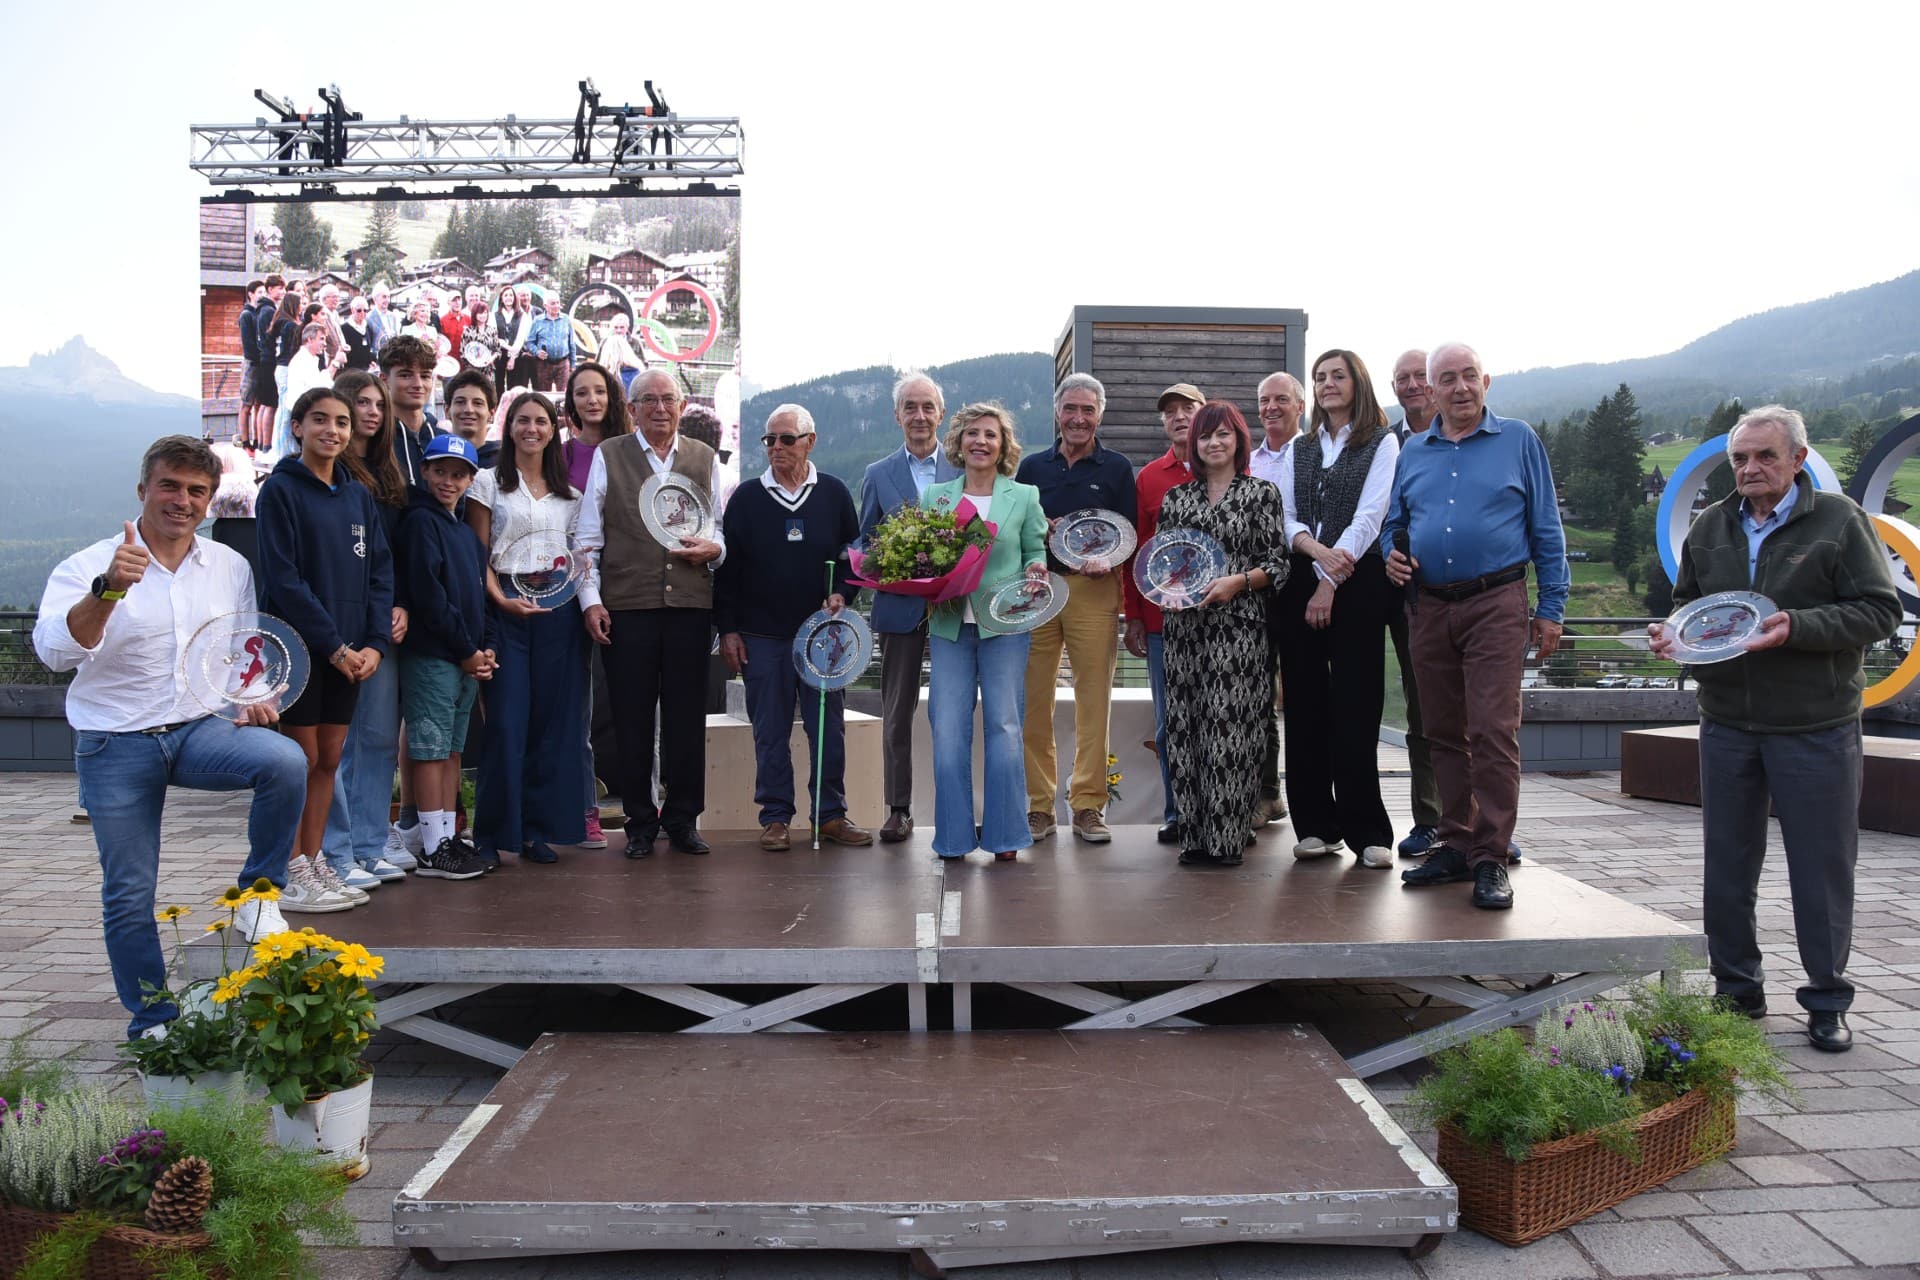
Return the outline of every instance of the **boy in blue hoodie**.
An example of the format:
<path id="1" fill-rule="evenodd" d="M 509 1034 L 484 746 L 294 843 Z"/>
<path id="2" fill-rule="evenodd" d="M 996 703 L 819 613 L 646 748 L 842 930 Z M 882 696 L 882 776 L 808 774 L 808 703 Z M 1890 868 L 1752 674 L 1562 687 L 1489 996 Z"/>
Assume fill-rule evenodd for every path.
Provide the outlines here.
<path id="1" fill-rule="evenodd" d="M 465 739 L 480 680 L 491 678 L 496 658 L 485 637 L 487 548 L 456 512 L 480 465 L 474 445 L 457 435 L 439 435 L 423 451 L 423 489 L 414 489 L 400 525 L 401 559 L 412 597 L 408 631 L 400 649 L 402 705 L 426 852 L 417 874 L 425 878 L 472 879 L 489 867 L 454 831 L 460 775 L 455 754 Z"/>

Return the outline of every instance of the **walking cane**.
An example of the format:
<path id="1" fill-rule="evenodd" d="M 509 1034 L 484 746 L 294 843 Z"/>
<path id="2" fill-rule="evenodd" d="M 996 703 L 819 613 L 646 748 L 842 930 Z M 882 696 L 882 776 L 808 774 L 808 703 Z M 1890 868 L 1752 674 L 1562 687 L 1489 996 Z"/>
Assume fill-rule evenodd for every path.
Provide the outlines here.
<path id="1" fill-rule="evenodd" d="M 813 830 L 812 849 L 817 852 L 820 848 L 820 790 L 823 785 L 825 730 L 824 719 L 827 691 L 824 679 L 821 683 L 816 729 L 816 757 L 812 788 L 813 812 Z M 825 597 L 831 597 L 833 590 L 832 584 L 835 561 L 830 560 L 826 562 L 825 584 L 826 588 Z"/>

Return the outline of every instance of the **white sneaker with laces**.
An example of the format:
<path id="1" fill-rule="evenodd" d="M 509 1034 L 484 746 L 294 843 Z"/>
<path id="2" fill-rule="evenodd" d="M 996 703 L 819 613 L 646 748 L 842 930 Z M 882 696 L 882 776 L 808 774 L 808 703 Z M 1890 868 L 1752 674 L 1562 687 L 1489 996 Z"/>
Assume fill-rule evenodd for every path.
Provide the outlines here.
<path id="1" fill-rule="evenodd" d="M 365 871 L 377 880 L 382 882 L 400 880 L 404 880 L 407 872 L 391 861 L 383 857 L 370 867 L 365 868 Z"/>
<path id="2" fill-rule="evenodd" d="M 233 927 L 244 942 L 253 943 L 268 935 L 291 931 L 276 902 L 255 899 L 244 904 L 235 913 Z"/>
<path id="3" fill-rule="evenodd" d="M 289 859 L 287 881 L 278 903 L 282 911 L 300 913 L 332 913 L 351 909 L 357 903 L 343 893 L 338 893 L 324 887 L 307 858 L 297 855 Z"/>
<path id="4" fill-rule="evenodd" d="M 349 890 L 358 890 L 369 893 L 380 886 L 381 880 L 362 867 L 354 865 L 342 876 L 336 870 L 335 875 Z"/>
<path id="5" fill-rule="evenodd" d="M 1367 846 L 1358 854 L 1360 865 L 1372 869 L 1389 869 L 1393 864 L 1393 851 L 1385 846 Z"/>
<path id="6" fill-rule="evenodd" d="M 308 860 L 316 879 L 324 889 L 346 897 L 356 906 L 370 900 L 370 894 L 364 890 L 351 886 L 344 882 L 333 868 L 324 851 Z"/>
<path id="7" fill-rule="evenodd" d="M 417 870 L 419 850 L 411 850 L 405 833 L 397 826 L 390 825 L 381 854 L 383 860 L 404 871 Z M 424 841 L 417 824 L 412 830 L 416 837 Z"/>
<path id="8" fill-rule="evenodd" d="M 397 840 L 401 851 L 417 859 L 426 853 L 424 846 L 425 842 L 424 826 L 417 821 L 413 827 L 402 828 L 395 824 L 390 827 L 389 847 Z M 394 861 L 391 850 L 383 853 L 390 861 Z"/>
<path id="9" fill-rule="evenodd" d="M 1344 845 L 1340 840 L 1326 842 L 1317 837 L 1306 837 L 1295 845 L 1293 852 L 1296 859 L 1305 860 L 1325 856 L 1339 851 Z"/>

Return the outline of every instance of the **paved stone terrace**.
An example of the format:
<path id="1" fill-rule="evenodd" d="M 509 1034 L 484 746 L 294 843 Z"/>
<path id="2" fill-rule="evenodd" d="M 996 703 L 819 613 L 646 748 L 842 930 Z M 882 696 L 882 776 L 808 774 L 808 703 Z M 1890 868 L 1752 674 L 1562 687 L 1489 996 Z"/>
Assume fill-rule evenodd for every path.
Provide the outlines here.
<path id="1" fill-rule="evenodd" d="M 985 1280 L 1106 1280 L 1119 1277 L 1239 1280 L 1256 1277 L 1558 1280 L 1563 1277 L 1733 1276 L 1796 1280 L 1920 1280 L 1920 840 L 1862 833 L 1853 974 L 1861 990 L 1851 1020 L 1859 1042 L 1850 1054 L 1829 1057 L 1806 1046 L 1792 994 L 1796 965 L 1777 829 L 1759 914 L 1771 970 L 1769 1032 L 1789 1057 L 1801 1099 L 1797 1110 L 1751 1109 L 1741 1120 L 1739 1144 L 1732 1156 L 1518 1252 L 1463 1231 L 1417 1264 L 1390 1250 L 1241 1245 L 964 1271 Z M 99 934 L 96 857 L 88 827 L 75 824 L 71 775 L 0 775 L 0 1036 L 28 1028 L 37 1047 L 121 1088 L 135 1087 L 115 1056 L 125 1017 L 115 1002 Z M 1616 774 L 1527 778 L 1518 838 L 1534 858 L 1684 921 L 1699 921 L 1699 812 L 1621 797 Z M 327 1277 L 388 1279 L 426 1274 L 389 1240 L 390 1199 L 499 1077 L 499 1071 L 400 1037 L 375 1041 L 374 1172 L 347 1193 L 364 1247 L 324 1252 Z M 737 1252 L 609 1255 L 596 1258 L 455 1264 L 454 1280 L 660 1278 L 904 1277 L 905 1261 L 897 1256 Z M 244 799 L 175 791 L 167 812 L 160 900 L 201 904 L 222 886 L 243 857 Z M 1394 1072 L 1372 1082 L 1389 1103 L 1405 1095 L 1409 1076 Z M 1406 782 L 1388 778 L 1389 808 L 1405 813 Z"/>

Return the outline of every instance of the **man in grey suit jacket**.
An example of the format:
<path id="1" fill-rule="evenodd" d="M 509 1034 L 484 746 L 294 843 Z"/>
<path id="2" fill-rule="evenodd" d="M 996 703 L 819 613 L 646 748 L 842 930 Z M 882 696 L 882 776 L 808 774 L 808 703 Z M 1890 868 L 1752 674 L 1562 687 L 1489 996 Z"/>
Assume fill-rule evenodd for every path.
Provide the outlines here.
<path id="1" fill-rule="evenodd" d="M 912 833 L 912 724 L 919 703 L 920 675 L 927 645 L 926 606 L 917 598 L 875 591 L 870 621 L 882 651 L 883 787 L 889 813 L 879 833 L 882 842 L 904 841 Z M 896 382 L 893 393 L 895 417 L 904 434 L 904 446 L 866 467 L 860 494 L 861 537 L 868 537 L 885 516 L 905 505 L 916 505 L 928 486 L 955 478 L 959 470 L 945 458 L 940 436 L 945 401 L 940 387 L 922 372 L 908 372 Z"/>

